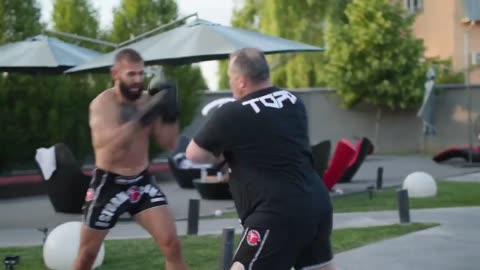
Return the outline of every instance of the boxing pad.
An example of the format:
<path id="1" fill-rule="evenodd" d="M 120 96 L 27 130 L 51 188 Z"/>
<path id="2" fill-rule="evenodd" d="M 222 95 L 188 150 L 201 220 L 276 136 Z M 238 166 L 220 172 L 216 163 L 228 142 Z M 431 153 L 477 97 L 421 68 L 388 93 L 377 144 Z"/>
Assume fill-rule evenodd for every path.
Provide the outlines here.
<path id="1" fill-rule="evenodd" d="M 170 89 L 174 86 L 174 82 L 166 77 L 163 73 L 156 75 L 150 80 L 149 85 L 147 90 L 150 96 L 153 96 L 158 93 L 164 90 Z"/>
<path id="2" fill-rule="evenodd" d="M 148 87 L 148 92 L 152 97 L 150 101 L 152 102 L 152 106 L 148 106 L 156 109 L 158 114 L 162 118 L 163 122 L 172 123 L 177 121 L 179 112 L 178 106 L 178 102 L 177 83 L 173 80 L 169 79 L 162 75 L 158 75 L 153 77 Z"/>
<path id="3" fill-rule="evenodd" d="M 162 118 L 163 122 L 172 123 L 178 119 L 179 112 L 178 107 L 176 82 L 167 78 L 163 75 L 159 75 L 152 78 L 152 79 L 147 90 L 151 97 L 144 108 L 138 115 L 138 119 L 142 124 L 147 125 L 151 123 L 155 118 L 160 117 Z"/>

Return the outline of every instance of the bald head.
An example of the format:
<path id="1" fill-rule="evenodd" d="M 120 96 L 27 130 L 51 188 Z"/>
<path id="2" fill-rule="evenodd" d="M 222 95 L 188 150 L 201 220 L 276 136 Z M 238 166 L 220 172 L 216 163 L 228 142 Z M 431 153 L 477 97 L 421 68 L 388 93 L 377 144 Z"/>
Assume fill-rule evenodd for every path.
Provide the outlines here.
<path id="1" fill-rule="evenodd" d="M 115 55 L 114 64 L 111 71 L 113 79 L 114 79 L 117 91 L 125 98 L 128 100 L 133 101 L 137 99 L 141 96 L 144 86 L 144 65 L 143 60 L 140 54 L 136 51 L 132 49 L 127 48 L 120 51 Z"/>
<path id="2" fill-rule="evenodd" d="M 245 48 L 236 51 L 230 55 L 230 63 L 232 71 L 240 74 L 244 76 L 254 84 L 259 84 L 264 82 L 269 79 L 270 76 L 268 64 L 266 60 L 265 55 L 260 51 L 254 48 Z"/>
<path id="3" fill-rule="evenodd" d="M 115 55 L 114 64 L 114 65 L 118 65 L 120 62 L 125 61 L 131 63 L 138 63 L 143 62 L 143 60 L 140 54 L 135 50 L 128 48 L 127 48 L 120 51 Z"/>

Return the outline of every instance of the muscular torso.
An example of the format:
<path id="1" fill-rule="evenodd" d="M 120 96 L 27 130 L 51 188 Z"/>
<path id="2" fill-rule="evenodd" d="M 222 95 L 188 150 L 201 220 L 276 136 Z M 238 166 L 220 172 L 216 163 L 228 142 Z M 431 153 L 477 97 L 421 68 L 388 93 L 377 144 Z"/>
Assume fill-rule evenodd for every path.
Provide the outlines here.
<path id="1" fill-rule="evenodd" d="M 98 144 L 99 141 L 104 141 L 100 132 L 97 132 L 97 129 L 101 129 L 106 127 L 97 127 L 91 128 L 92 140 L 95 155 L 96 167 L 118 174 L 128 176 L 138 174 L 147 168 L 149 161 L 148 153 L 149 145 L 149 138 L 151 131 L 151 127 L 143 128 L 139 128 L 135 131 L 133 136 L 123 145 L 114 147 L 108 144 Z M 112 90 L 106 90 L 98 100 L 102 106 L 102 113 L 108 114 L 107 117 L 113 121 L 112 126 L 118 127 L 126 123 L 138 110 L 147 100 L 147 96 L 143 96 L 133 104 L 120 103 Z"/>

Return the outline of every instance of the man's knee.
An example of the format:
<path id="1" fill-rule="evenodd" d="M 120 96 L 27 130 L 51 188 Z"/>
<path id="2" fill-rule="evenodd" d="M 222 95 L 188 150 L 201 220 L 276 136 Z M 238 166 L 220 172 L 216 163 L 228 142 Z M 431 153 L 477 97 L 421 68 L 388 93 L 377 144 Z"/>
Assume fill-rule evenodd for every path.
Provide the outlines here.
<path id="1" fill-rule="evenodd" d="M 84 266 L 90 266 L 94 263 L 98 253 L 98 250 L 94 248 L 90 247 L 84 247 L 79 249 L 77 259 L 78 263 Z"/>
<path id="2" fill-rule="evenodd" d="M 332 264 L 334 263 L 327 263 L 329 264 L 322 265 L 315 267 L 316 266 L 310 267 L 306 267 L 301 270 L 337 270 L 337 268 Z"/>
<path id="3" fill-rule="evenodd" d="M 231 270 L 245 270 L 245 268 L 243 264 L 237 261 L 233 263 L 230 269 Z"/>
<path id="4" fill-rule="evenodd" d="M 331 263 L 329 264 L 328 264 L 324 266 L 323 266 L 318 270 L 337 270 L 337 268 L 333 265 L 335 264 Z"/>
<path id="5" fill-rule="evenodd" d="M 158 240 L 158 244 L 165 254 L 164 254 L 166 257 L 175 256 L 179 255 L 181 250 L 181 245 L 180 241 L 176 235 L 175 234 L 171 234 Z"/>

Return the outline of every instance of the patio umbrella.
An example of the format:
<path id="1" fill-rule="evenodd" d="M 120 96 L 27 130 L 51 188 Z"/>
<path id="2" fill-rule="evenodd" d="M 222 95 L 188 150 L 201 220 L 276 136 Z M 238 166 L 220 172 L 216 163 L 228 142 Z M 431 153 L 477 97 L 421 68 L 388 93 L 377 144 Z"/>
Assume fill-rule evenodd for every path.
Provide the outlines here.
<path id="1" fill-rule="evenodd" d="M 435 81 L 434 83 L 435 76 L 435 72 L 433 68 L 428 71 L 427 76 L 428 80 L 425 84 L 425 90 L 422 104 L 418 112 L 417 111 L 417 116 L 421 118 L 423 122 L 423 134 L 426 136 L 436 135 L 436 129 L 434 125 L 434 114 L 435 96 L 434 91 Z"/>
<path id="2" fill-rule="evenodd" d="M 93 50 L 88 49 L 69 43 L 59 40 L 59 39 L 43 35 L 39 35 L 19 42 L 10 43 L 0 46 L 0 71 L 7 72 L 34 73 L 60 73 L 72 67 L 76 66 L 101 55 L 101 54 Z"/>
<path id="3" fill-rule="evenodd" d="M 115 54 L 123 48 L 132 48 L 139 52 L 142 56 L 146 64 L 171 65 L 179 65 L 212 60 L 218 60 L 228 58 L 229 54 L 240 48 L 251 47 L 257 48 L 267 54 L 293 52 L 314 52 L 323 51 L 324 49 L 306 44 L 281 38 L 271 36 L 252 31 L 231 27 L 225 26 L 204 20 L 197 19 L 189 23 L 165 32 L 154 35 L 101 56 L 91 61 L 68 70 L 67 73 L 71 72 L 88 71 L 99 71 L 107 69 L 113 62 Z"/>

